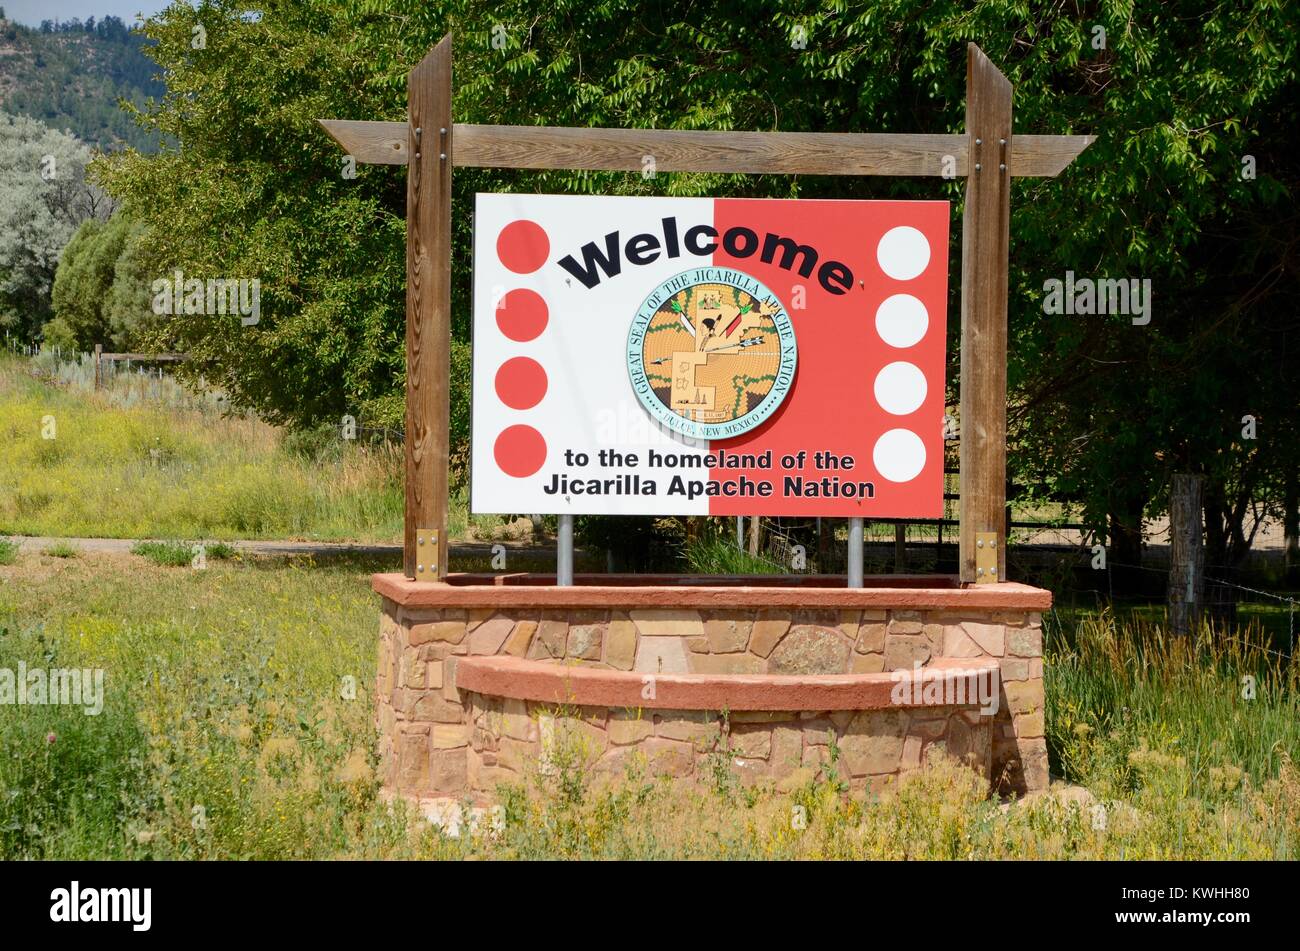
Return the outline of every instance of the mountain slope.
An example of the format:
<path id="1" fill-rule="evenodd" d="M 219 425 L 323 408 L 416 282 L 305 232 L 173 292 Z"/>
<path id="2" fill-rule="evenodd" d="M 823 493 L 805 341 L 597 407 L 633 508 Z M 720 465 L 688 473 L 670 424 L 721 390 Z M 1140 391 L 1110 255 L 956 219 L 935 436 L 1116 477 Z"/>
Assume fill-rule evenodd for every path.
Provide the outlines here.
<path id="1" fill-rule="evenodd" d="M 30 116 L 54 128 L 65 129 L 90 144 L 108 150 L 130 145 L 147 152 L 156 150 L 156 138 L 135 125 L 130 116 L 118 106 L 119 97 L 141 104 L 149 97 L 158 98 L 166 91 L 163 83 L 152 78 L 157 68 L 144 52 L 147 40 L 115 17 L 44 25 L 39 30 L 0 19 L 0 112 Z"/>

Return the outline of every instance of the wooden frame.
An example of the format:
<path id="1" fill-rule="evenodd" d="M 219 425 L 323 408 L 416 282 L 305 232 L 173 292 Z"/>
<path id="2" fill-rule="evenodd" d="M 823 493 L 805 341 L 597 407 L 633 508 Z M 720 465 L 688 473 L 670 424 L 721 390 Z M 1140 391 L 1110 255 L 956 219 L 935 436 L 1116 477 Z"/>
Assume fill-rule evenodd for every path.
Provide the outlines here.
<path id="1" fill-rule="evenodd" d="M 451 201 L 452 167 L 641 171 L 644 156 L 653 154 L 657 170 L 775 174 L 960 176 L 967 179 L 962 245 L 961 351 L 960 576 L 963 582 L 989 583 L 1005 581 L 1006 369 L 1010 178 L 1057 176 L 1095 139 L 1088 135 L 1012 135 L 1012 85 L 974 43 L 968 45 L 966 129 L 964 134 L 734 132 L 473 125 L 452 122 L 452 42 L 450 33 L 410 72 L 407 123 L 318 119 L 325 131 L 359 162 L 408 166 L 406 499 L 404 559 L 406 577 L 441 581 L 447 570 L 447 476 L 449 408 Z M 984 542 L 997 549 L 991 560 Z"/>

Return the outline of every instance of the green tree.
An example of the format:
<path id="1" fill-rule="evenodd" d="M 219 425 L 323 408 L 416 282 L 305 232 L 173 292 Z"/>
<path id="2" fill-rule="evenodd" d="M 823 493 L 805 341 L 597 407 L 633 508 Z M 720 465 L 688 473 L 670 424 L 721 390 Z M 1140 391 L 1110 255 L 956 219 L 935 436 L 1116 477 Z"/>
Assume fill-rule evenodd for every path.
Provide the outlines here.
<path id="1" fill-rule="evenodd" d="M 35 340 L 39 329 L 51 315 L 50 293 L 60 253 L 80 224 L 89 218 L 106 219 L 114 207 L 111 198 L 85 180 L 85 168 L 90 159 L 90 150 L 72 136 L 48 128 L 33 119 L 0 114 L 0 325 L 26 340 Z"/>
<path id="2" fill-rule="evenodd" d="M 137 346 L 145 348 L 158 342 L 151 333 L 157 324 L 151 309 L 151 270 L 141 250 L 145 228 L 120 211 L 106 223 L 92 219 L 84 222 L 62 252 L 53 285 L 52 298 L 54 318 L 45 325 L 44 338 L 50 344 L 56 336 L 60 342 L 82 350 L 90 350 L 96 344 L 128 350 Z"/>
<path id="3" fill-rule="evenodd" d="M 402 387 L 405 177 L 400 169 L 364 166 L 345 179 L 339 154 L 313 123 L 316 117 L 403 119 L 408 69 L 449 29 L 456 32 L 455 116 L 466 122 L 736 129 L 959 132 L 964 120 L 965 43 L 978 42 L 1016 86 L 1016 130 L 1023 133 L 1096 132 L 1099 140 L 1058 180 L 1017 180 L 1013 187 L 1009 420 L 1012 470 L 1029 495 L 1071 502 L 1100 534 L 1132 544 L 1143 517 L 1159 511 L 1170 471 L 1191 466 L 1206 472 L 1217 489 L 1206 494 L 1226 538 L 1244 534 L 1231 524 L 1296 469 L 1296 450 L 1281 435 L 1294 411 L 1281 403 L 1295 389 L 1294 360 L 1283 357 L 1295 332 L 1294 199 L 1295 7 L 1281 0 L 1212 7 L 1186 0 L 1027 6 L 1010 0 L 720 3 L 555 0 L 543 7 L 521 0 L 284 0 L 273 5 L 207 0 L 196 8 L 171 6 L 146 29 L 170 84 L 166 99 L 143 114 L 149 128 L 179 143 L 156 157 L 128 153 L 103 161 L 104 181 L 148 221 L 151 261 L 195 275 L 262 277 L 263 322 L 253 329 L 215 320 L 174 319 L 166 329 L 201 359 L 193 367 L 272 419 L 312 421 L 352 410 L 398 421 Z M 478 190 L 952 199 L 958 223 L 963 183 L 933 179 L 807 178 L 460 170 L 455 178 L 453 319 L 457 338 L 468 337 L 469 199 Z M 1150 279 L 1156 304 L 1150 324 L 1136 327 L 1128 317 L 1048 316 L 1042 309 L 1045 279 L 1082 276 Z M 1275 422 L 1277 436 L 1241 445 L 1242 405 Z M 950 315 L 958 313 L 960 227 L 953 227 Z M 956 331 L 951 332 L 950 403 L 956 403 Z M 1259 161 L 1255 179 L 1241 177 L 1245 154 Z M 190 43 L 198 25 L 206 30 L 206 48 Z M 453 399 L 464 400 L 466 381 L 455 379 Z"/>

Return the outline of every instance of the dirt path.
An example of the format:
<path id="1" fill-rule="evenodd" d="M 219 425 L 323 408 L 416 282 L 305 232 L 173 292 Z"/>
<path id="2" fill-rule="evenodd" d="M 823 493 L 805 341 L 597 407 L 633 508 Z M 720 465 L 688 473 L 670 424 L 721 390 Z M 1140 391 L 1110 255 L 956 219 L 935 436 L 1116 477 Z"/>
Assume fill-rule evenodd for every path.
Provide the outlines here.
<path id="1" fill-rule="evenodd" d="M 400 561 L 403 546 L 395 543 L 364 544 L 343 542 L 262 540 L 234 540 L 224 542 L 241 553 L 257 555 L 290 555 L 335 556 L 352 554 L 372 556 L 392 556 Z M 70 545 L 83 552 L 128 553 L 142 539 L 21 536 L 11 536 L 23 552 L 39 553 L 56 544 Z M 450 552 L 453 557 L 491 558 L 496 543 L 505 546 L 507 558 L 541 562 L 555 560 L 555 545 L 512 542 L 457 542 L 450 545 Z"/>

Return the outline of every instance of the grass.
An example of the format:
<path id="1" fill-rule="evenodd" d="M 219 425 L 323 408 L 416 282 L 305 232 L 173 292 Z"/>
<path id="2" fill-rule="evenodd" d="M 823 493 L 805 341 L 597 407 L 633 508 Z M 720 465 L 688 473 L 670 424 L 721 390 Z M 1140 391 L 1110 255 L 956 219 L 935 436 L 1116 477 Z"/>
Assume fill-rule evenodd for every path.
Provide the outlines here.
<path id="1" fill-rule="evenodd" d="M 177 541 L 140 541 L 131 548 L 132 553 L 144 557 L 156 565 L 178 567 L 191 566 L 197 557 L 200 544 Z M 213 543 L 202 543 L 203 555 L 207 558 L 226 560 L 235 556 L 235 549 L 226 543 L 217 542 Z"/>
<path id="2" fill-rule="evenodd" d="M 1051 795 L 1008 806 L 990 799 L 978 779 L 938 761 L 882 798 L 845 794 L 834 770 L 782 791 L 745 787 L 720 756 L 706 788 L 654 777 L 636 760 L 616 783 L 595 779 L 580 728 L 560 728 L 545 771 L 499 791 L 502 809 L 474 833 L 448 837 L 377 794 L 373 714 L 376 608 L 367 581 L 373 562 L 244 559 L 211 562 L 207 571 L 179 571 L 126 557 L 89 553 L 75 561 L 27 558 L 0 569 L 0 668 L 72 666 L 105 670 L 104 712 L 94 717 L 70 707 L 0 706 L 5 752 L 0 768 L 0 859 L 415 858 L 1296 858 L 1300 852 L 1300 784 L 1294 675 L 1251 647 L 1207 640 L 1163 647 L 1155 630 L 1129 630 L 1108 617 L 1049 632 L 1048 719 L 1053 771 L 1092 790 L 1082 803 Z M 1253 701 L 1241 697 L 1245 674 L 1257 677 Z"/>
<path id="3" fill-rule="evenodd" d="M 1186 795 L 1212 796 L 1223 782 L 1224 769 L 1258 784 L 1278 774 L 1284 764 L 1300 755 L 1300 705 L 1297 701 L 1297 667 L 1270 648 L 1271 641 L 1256 623 L 1227 632 L 1202 627 L 1193 638 L 1168 637 L 1158 624 L 1131 619 L 1121 624 L 1108 612 L 1083 617 L 1073 628 L 1048 627 L 1050 662 L 1046 667 L 1048 741 L 1059 771 L 1116 795 L 1134 787 L 1150 755 L 1173 757 L 1179 762 Z"/>
<path id="4" fill-rule="evenodd" d="M 331 540 L 365 542 L 401 542 L 404 458 L 401 443 L 368 445 L 343 440 L 327 428 L 293 433 L 231 412 L 219 393 L 190 394 L 170 380 L 119 373 L 97 392 L 87 365 L 54 362 L 52 356 L 30 361 L 0 353 L 0 435 L 7 449 L 0 457 L 0 532 L 19 535 L 132 538 L 210 538 Z M 490 515 L 469 515 L 467 492 L 462 488 L 450 499 L 449 529 L 453 538 L 496 540 L 522 537 L 525 526 Z"/>
<path id="5" fill-rule="evenodd" d="M 704 538 L 684 548 L 688 571 L 698 574 L 784 574 L 793 572 L 766 558 L 753 556 L 737 547 L 734 537 L 719 536 L 711 538 Z"/>
<path id="6" fill-rule="evenodd" d="M 44 554 L 51 557 L 63 559 L 73 559 L 80 556 L 80 549 L 71 543 L 65 542 L 57 542 L 52 544 L 44 549 Z"/>
<path id="7" fill-rule="evenodd" d="M 118 379 L 118 389 L 98 392 L 80 389 L 75 380 L 61 387 L 31 377 L 25 360 L 0 356 L 0 431 L 7 449 L 0 456 L 0 531 L 10 534 L 133 538 L 148 537 L 302 538 L 392 542 L 402 537 L 401 445 L 363 446 L 338 440 L 334 452 L 314 455 L 295 450 L 282 431 L 254 419 L 224 415 L 216 403 L 155 400 L 135 394 L 139 381 Z"/>
<path id="8" fill-rule="evenodd" d="M 13 540 L 0 538 L 0 566 L 5 566 L 14 564 L 17 560 L 19 549 L 19 544 Z"/>

